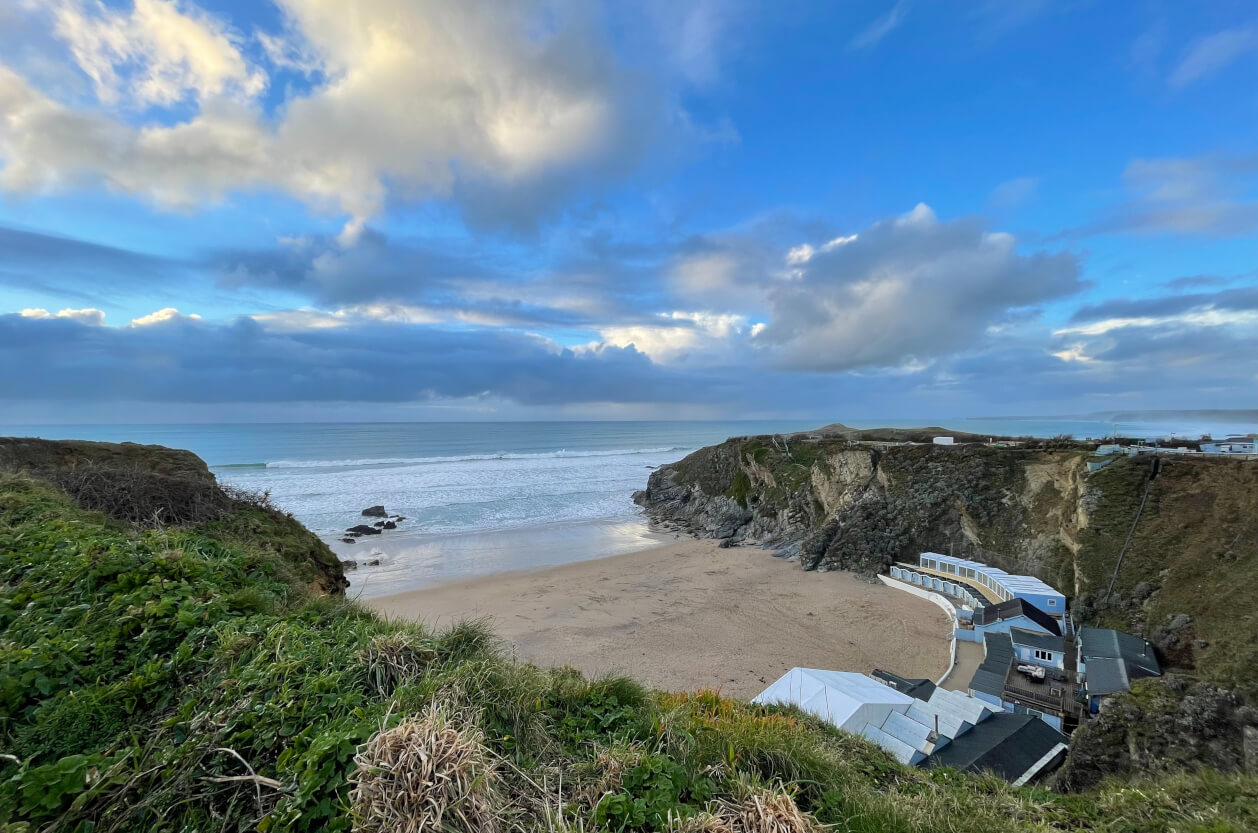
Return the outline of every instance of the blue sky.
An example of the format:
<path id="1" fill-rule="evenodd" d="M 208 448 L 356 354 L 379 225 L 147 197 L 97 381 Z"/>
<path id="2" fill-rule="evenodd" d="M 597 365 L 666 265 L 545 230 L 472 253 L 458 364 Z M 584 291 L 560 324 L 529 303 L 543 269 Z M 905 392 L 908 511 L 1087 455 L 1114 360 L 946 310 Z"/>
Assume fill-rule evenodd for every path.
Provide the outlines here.
<path id="1" fill-rule="evenodd" d="M 462 2 L 291 0 L 16 0 L 0 8 L 0 421 L 348 418 L 926 417 L 1258 406 L 1258 10 L 1246 2 L 761 2 Z"/>

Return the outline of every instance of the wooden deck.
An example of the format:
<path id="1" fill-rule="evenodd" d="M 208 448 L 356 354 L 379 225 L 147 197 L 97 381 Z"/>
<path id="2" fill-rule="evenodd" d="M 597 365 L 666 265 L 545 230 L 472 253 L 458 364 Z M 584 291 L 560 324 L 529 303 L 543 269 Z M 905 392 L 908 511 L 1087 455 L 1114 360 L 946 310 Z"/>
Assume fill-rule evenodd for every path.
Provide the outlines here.
<path id="1" fill-rule="evenodd" d="M 993 591 L 980 583 L 977 579 L 964 578 L 932 569 L 910 564 L 899 563 L 897 566 L 942 579 L 961 583 L 972 588 L 983 595 L 991 604 L 1001 604 L 1004 600 Z"/>

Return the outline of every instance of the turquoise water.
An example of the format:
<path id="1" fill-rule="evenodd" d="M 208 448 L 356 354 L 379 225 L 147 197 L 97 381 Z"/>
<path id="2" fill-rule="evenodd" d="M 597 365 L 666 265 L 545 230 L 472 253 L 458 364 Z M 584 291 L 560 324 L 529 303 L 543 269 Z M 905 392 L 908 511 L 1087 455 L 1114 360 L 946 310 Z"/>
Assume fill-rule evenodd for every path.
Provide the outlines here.
<path id="1" fill-rule="evenodd" d="M 731 436 L 804 430 L 817 427 L 817 421 L 708 422 L 541 422 L 473 423 L 140 425 L 11 426 L 0 430 L 17 435 L 152 443 L 190 449 L 208 462 L 221 480 L 252 489 L 269 490 L 274 500 L 318 533 L 330 535 L 360 521 L 361 508 L 379 503 L 407 517 L 406 528 L 417 533 L 464 534 L 579 521 L 622 522 L 640 517 L 630 495 L 644 486 L 651 469 Z M 978 433 L 1048 436 L 1064 433 L 1082 437 L 1107 435 L 1109 423 L 1047 419 L 983 420 L 942 419 L 949 428 Z M 1237 427 L 1123 424 L 1123 433 L 1152 436 L 1213 430 L 1223 434 Z M 854 427 L 926 424 L 942 420 L 886 421 L 847 421 Z"/>

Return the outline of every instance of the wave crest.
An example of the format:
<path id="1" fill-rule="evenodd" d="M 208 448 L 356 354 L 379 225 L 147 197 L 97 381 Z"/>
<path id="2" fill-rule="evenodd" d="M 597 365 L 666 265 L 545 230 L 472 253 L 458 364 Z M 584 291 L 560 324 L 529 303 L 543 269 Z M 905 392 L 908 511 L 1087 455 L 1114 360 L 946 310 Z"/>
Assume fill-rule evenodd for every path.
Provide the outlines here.
<path id="1" fill-rule="evenodd" d="M 679 452 L 689 450 L 683 446 L 653 448 L 573 451 L 563 449 L 551 452 L 525 453 L 503 452 L 498 453 L 441 457 L 391 458 L 327 460 L 282 460 L 266 462 L 265 468 L 333 468 L 379 466 L 411 466 L 494 461 L 502 461 L 625 456 Z"/>

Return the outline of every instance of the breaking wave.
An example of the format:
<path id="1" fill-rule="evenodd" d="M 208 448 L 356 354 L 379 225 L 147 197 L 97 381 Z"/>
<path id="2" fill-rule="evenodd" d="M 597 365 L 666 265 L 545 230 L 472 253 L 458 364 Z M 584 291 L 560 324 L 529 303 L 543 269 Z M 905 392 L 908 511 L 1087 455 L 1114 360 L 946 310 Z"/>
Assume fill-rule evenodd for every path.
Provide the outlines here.
<path id="1" fill-rule="evenodd" d="M 281 460 L 268 462 L 264 464 L 236 464 L 222 468 L 244 468 L 262 467 L 269 468 L 334 468 L 380 466 L 417 466 L 472 462 L 577 458 L 608 457 L 672 453 L 690 450 L 684 446 L 647 448 L 579 451 L 560 450 L 548 452 L 528 453 L 505 452 L 488 454 L 436 457 L 347 459 L 337 460 Z"/>

